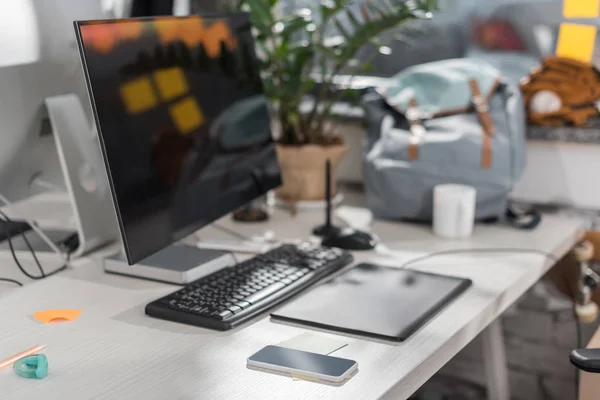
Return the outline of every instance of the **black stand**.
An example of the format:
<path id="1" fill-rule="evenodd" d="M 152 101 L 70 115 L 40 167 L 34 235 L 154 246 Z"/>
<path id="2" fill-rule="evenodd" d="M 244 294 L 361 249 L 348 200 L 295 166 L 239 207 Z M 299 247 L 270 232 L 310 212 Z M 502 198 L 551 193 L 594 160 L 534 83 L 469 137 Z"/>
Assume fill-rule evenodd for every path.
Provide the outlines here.
<path id="1" fill-rule="evenodd" d="M 313 229 L 313 235 L 320 237 L 329 237 L 337 235 L 341 230 L 341 228 L 337 227 L 332 224 L 332 204 L 331 181 L 331 164 L 330 160 L 326 160 L 326 180 L 325 178 L 326 185 L 326 221 L 324 225 L 317 227 Z"/>
<path id="2" fill-rule="evenodd" d="M 322 245 L 328 247 L 332 247 L 347 250 L 371 250 L 375 248 L 377 243 L 374 237 L 368 233 L 355 230 L 351 228 L 340 228 L 333 225 L 332 220 L 331 166 L 330 160 L 326 161 L 326 221 L 324 225 L 317 227 L 313 229 L 313 234 L 323 238 Z"/>

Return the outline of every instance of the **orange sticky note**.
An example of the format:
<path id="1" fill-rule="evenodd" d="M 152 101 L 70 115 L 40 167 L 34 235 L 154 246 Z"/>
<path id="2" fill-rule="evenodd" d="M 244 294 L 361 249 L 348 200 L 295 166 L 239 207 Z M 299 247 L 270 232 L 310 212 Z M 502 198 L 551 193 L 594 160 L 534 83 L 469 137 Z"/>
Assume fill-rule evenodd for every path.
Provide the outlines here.
<path id="1" fill-rule="evenodd" d="M 66 309 L 62 310 L 51 310 L 39 311 L 33 314 L 34 318 L 38 320 L 43 323 L 59 322 L 72 321 L 76 319 L 81 315 L 82 311 L 80 310 L 73 310 Z"/>
<path id="2" fill-rule="evenodd" d="M 563 16 L 566 18 L 597 18 L 600 14 L 600 0 L 563 0 Z"/>
<path id="3" fill-rule="evenodd" d="M 595 41 L 597 33 L 597 28 L 594 26 L 566 23 L 560 24 L 560 29 L 556 53 L 557 56 L 562 57 L 569 58 L 585 62 L 591 62 L 594 53 Z"/>

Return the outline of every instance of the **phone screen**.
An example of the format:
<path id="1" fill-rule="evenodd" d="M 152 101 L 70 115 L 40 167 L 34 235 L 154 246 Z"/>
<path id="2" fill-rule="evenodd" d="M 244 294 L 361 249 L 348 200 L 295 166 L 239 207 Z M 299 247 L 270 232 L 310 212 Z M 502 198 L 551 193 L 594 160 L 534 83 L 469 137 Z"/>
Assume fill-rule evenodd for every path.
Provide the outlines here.
<path id="1" fill-rule="evenodd" d="M 274 346 L 267 346 L 249 358 L 249 361 L 278 366 L 334 377 L 340 377 L 357 363 L 355 361 L 290 349 Z"/>

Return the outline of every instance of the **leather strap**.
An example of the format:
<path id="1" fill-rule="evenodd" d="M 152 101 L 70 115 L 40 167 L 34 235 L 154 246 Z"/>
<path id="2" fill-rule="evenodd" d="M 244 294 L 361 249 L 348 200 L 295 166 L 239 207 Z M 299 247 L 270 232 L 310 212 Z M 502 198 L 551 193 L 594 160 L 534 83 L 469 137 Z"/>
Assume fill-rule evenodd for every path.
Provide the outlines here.
<path id="1" fill-rule="evenodd" d="M 408 156 L 411 161 L 417 160 L 419 157 L 419 147 L 418 147 L 425 135 L 425 128 L 423 127 L 416 99 L 412 99 L 409 103 L 409 106 L 406 113 L 406 117 L 408 121 L 410 129 L 411 135 L 409 141 Z"/>
<path id="2" fill-rule="evenodd" d="M 481 164 L 482 168 L 489 169 L 492 165 L 492 137 L 495 130 L 495 126 L 489 112 L 489 108 L 487 100 L 482 94 L 477 81 L 472 78 L 469 82 L 472 94 L 472 102 L 483 130 L 483 139 L 482 160 Z"/>

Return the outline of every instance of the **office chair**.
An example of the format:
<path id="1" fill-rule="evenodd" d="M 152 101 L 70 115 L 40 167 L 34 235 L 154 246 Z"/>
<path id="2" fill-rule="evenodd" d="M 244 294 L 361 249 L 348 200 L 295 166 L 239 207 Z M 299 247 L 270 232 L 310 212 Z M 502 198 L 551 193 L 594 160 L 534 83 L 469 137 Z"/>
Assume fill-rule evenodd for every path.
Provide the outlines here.
<path id="1" fill-rule="evenodd" d="M 570 360 L 573 365 L 580 370 L 590 373 L 600 373 L 600 349 L 576 349 L 571 352 L 570 356 Z"/>

